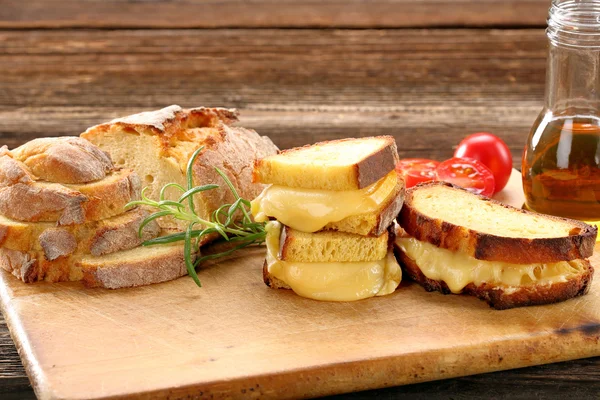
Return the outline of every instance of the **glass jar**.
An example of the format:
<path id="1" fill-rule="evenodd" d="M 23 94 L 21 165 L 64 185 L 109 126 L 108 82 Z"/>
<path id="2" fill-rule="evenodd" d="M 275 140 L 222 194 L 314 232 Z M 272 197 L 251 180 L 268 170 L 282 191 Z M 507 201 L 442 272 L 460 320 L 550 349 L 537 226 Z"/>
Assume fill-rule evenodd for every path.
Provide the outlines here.
<path id="1" fill-rule="evenodd" d="M 600 221 L 600 0 L 553 0 L 549 15 L 547 33 L 549 41 L 549 54 L 547 67 L 545 105 L 530 131 L 522 162 L 522 176 L 527 208 L 542 213 L 590 221 Z"/>

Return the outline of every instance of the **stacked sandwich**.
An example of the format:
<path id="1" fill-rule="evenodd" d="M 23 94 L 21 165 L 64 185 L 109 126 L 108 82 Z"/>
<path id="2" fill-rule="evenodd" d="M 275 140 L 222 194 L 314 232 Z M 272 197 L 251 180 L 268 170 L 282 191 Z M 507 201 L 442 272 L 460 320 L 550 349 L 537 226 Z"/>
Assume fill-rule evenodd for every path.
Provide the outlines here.
<path id="1" fill-rule="evenodd" d="M 503 309 L 522 306 L 547 304 L 566 300 L 587 293 L 591 285 L 594 270 L 587 259 L 592 255 L 598 229 L 582 222 L 523 211 L 448 184 L 438 182 L 419 185 L 408 190 L 405 203 L 398 217 L 399 229 L 396 240 L 396 252 L 406 275 L 419 283 L 429 291 L 437 290 L 445 294 L 454 293 L 463 293 L 483 299 L 496 309 Z"/>
<path id="2" fill-rule="evenodd" d="M 392 233 L 388 230 L 402 206 L 404 197 L 404 182 L 394 170 L 398 157 L 394 137 L 385 136 L 357 139 L 338 140 L 287 150 L 256 162 L 252 180 L 269 185 L 252 203 L 252 213 L 257 221 L 267 221 L 267 255 L 263 270 L 264 281 L 269 287 L 290 289 L 302 296 L 319 300 L 338 301 L 350 301 L 392 293 L 400 283 L 401 271 L 390 247 Z"/>

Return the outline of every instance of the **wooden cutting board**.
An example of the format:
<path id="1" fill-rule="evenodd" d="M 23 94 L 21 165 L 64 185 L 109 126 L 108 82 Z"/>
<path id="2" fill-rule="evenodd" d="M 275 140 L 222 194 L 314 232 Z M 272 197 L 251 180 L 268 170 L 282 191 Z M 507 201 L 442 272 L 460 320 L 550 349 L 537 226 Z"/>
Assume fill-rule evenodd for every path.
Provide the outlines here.
<path id="1" fill-rule="evenodd" d="M 600 355 L 600 285 L 597 279 L 588 295 L 559 304 L 497 311 L 475 298 L 426 292 L 418 285 L 405 281 L 393 295 L 349 303 L 326 303 L 301 298 L 288 291 L 268 289 L 262 282 L 261 271 L 265 248 L 255 248 L 205 268 L 199 274 L 204 286 L 200 289 L 188 278 L 142 288 L 119 290 L 85 289 L 79 284 L 24 284 L 5 273 L 0 274 L 0 295 L 2 308 L 36 393 L 41 399 L 58 398 L 78 399 L 120 396 L 181 398 L 193 394 L 200 398 L 244 397 L 285 398 L 323 395 L 405 384 Z M 503 193 L 515 204 L 522 200 L 518 179 L 511 193 Z M 600 258 L 595 254 L 592 263 L 600 267 Z"/>

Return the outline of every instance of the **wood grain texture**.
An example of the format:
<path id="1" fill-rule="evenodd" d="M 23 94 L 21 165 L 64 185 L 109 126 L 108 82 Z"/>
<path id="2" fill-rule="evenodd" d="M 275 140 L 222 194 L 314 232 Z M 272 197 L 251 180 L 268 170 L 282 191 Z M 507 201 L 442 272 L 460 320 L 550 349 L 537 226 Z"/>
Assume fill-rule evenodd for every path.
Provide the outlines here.
<path id="1" fill-rule="evenodd" d="M 264 0 L 252 1 L 230 0 L 209 1 L 203 0 L 146 1 L 126 0 L 30 0 L 26 2 L 5 1 L 0 8 L 0 28 L 88 28 L 92 27 L 111 28 L 263 28 L 318 27 L 381 28 L 447 26 L 453 27 L 470 26 L 544 26 L 549 4 L 548 0 L 379 0 L 372 1 L 356 0 Z"/>
<path id="2" fill-rule="evenodd" d="M 89 126 L 119 116 L 176 103 L 185 106 L 208 105 L 240 108 L 242 124 L 271 137 L 282 149 L 325 139 L 384 134 L 394 134 L 399 144 L 400 154 L 441 159 L 448 157 L 461 137 L 473 131 L 490 130 L 505 139 L 514 152 L 516 167 L 530 127 L 542 106 L 545 73 L 546 41 L 542 30 L 358 30 L 202 30 L 137 30 L 133 31 L 0 31 L 0 43 L 4 50 L 0 55 L 0 140 L 12 147 L 38 136 L 77 135 Z"/>
<path id="3" fill-rule="evenodd" d="M 288 291 L 267 289 L 260 279 L 265 250 L 257 248 L 205 267 L 199 274 L 205 286 L 199 290 L 188 277 L 168 283 L 120 291 L 86 290 L 77 284 L 46 284 L 26 285 L 5 273 L 0 274 L 2 306 L 39 398 L 97 398 L 126 395 L 142 397 L 148 394 L 180 398 L 193 394 L 203 397 L 255 396 L 263 398 L 293 398 L 303 395 L 315 396 L 425 381 L 563 360 L 600 355 L 600 284 L 596 281 L 588 295 L 555 305 L 496 311 L 475 298 L 427 293 L 418 285 L 406 283 L 393 295 L 352 303 L 317 302 L 299 297 Z M 597 375 L 593 373 L 585 379 L 593 385 Z M 596 266 L 600 260 L 596 254 L 592 259 Z"/>

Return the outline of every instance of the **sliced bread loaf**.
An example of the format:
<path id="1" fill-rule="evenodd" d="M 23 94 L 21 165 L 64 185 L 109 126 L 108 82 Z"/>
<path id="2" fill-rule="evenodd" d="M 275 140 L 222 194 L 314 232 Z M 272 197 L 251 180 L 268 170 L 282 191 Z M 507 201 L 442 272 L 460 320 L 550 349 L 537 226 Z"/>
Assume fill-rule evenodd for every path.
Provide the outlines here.
<path id="1" fill-rule="evenodd" d="M 93 221 L 82 224 L 57 227 L 55 223 L 47 222 L 21 222 L 0 216 L 0 246 L 10 249 L 27 252 L 31 250 L 38 251 L 44 251 L 45 258 L 51 261 L 59 257 L 74 253 L 91 254 L 96 256 L 136 247 L 144 241 L 158 236 L 160 229 L 154 220 L 144 227 L 142 238 L 138 237 L 138 230 L 141 223 L 151 213 L 143 208 L 137 208 L 117 216 L 99 221 Z"/>
<path id="2" fill-rule="evenodd" d="M 199 147 L 204 146 L 204 150 L 197 159 L 193 168 L 193 179 L 195 186 L 213 183 L 220 185 L 219 189 L 199 193 L 194 197 L 197 213 L 204 218 L 209 218 L 210 214 L 224 203 L 234 203 L 234 198 L 214 168 L 219 167 L 229 178 L 240 196 L 250 200 L 259 194 L 264 186 L 251 183 L 252 167 L 255 160 L 274 154 L 278 150 L 269 138 L 260 136 L 254 131 L 230 125 L 237 120 L 237 111 L 217 108 L 196 108 L 185 110 L 175 105 L 156 111 L 142 113 L 114 120 L 88 129 L 81 136 L 111 154 L 116 165 L 134 169 L 141 177 L 143 186 L 148 186 L 147 196 L 157 200 L 161 188 L 168 183 L 175 183 L 185 186 L 186 179 L 185 172 L 189 158 Z M 162 218 L 159 222 L 162 228 L 186 228 L 184 223 Z M 177 199 L 182 193 L 171 187 L 166 193 L 169 200 Z"/>
<path id="3" fill-rule="evenodd" d="M 30 142 L 16 149 L 16 154 L 3 147 L 0 151 L 0 214 L 19 221 L 38 222 L 56 222 L 60 225 L 82 224 L 87 221 L 95 221 L 121 214 L 128 202 L 138 199 L 140 188 L 140 181 L 134 171 L 125 169 L 119 170 L 114 169 L 108 156 L 90 143 L 80 138 L 61 137 Z M 41 180 L 36 174 L 40 174 L 55 181 Z M 80 166 L 79 162 L 88 163 L 88 167 Z M 59 159 L 60 156 L 71 157 L 74 159 Z"/>
<path id="4" fill-rule="evenodd" d="M 501 261 L 519 264 L 554 262 L 588 258 L 592 255 L 598 229 L 582 222 L 529 212 L 506 205 L 482 196 L 478 196 L 447 183 L 435 182 L 415 186 L 407 191 L 404 205 L 398 217 L 398 223 L 412 237 L 452 251 L 459 251 L 480 260 Z"/>
<path id="5" fill-rule="evenodd" d="M 394 138 L 390 136 L 381 136 L 355 139 L 352 138 L 322 142 L 307 146 L 282 151 L 278 154 L 263 158 L 255 163 L 253 175 L 254 182 L 300 188 L 337 191 L 362 189 L 376 182 L 394 169 L 398 160 L 397 149 Z"/>
<path id="6" fill-rule="evenodd" d="M 19 221 L 38 222 L 56 222 L 60 225 L 80 224 L 89 221 L 96 221 L 121 214 L 128 202 L 138 199 L 140 190 L 140 182 L 136 173 L 131 170 L 124 169 L 109 173 L 105 178 L 94 182 L 79 184 L 63 184 L 34 181 L 28 184 L 18 183 L 0 188 L 0 214 Z"/>

